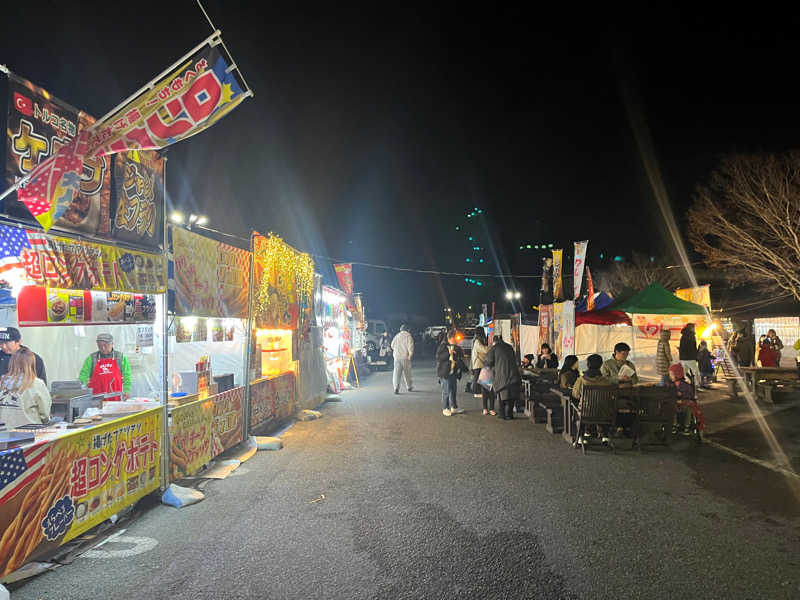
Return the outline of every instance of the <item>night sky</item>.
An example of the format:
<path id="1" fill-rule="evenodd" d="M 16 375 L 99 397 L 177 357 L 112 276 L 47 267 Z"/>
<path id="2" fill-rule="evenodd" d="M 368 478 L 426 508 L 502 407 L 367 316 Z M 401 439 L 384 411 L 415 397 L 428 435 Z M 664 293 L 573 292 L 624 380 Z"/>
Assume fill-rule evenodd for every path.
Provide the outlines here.
<path id="1" fill-rule="evenodd" d="M 637 15 L 540 12 L 472 12 L 403 6 L 395 9 L 307 8 L 284 5 L 209 1 L 205 4 L 255 95 L 209 131 L 169 149 L 167 171 L 169 206 L 208 215 L 212 227 L 246 237 L 251 228 L 276 232 L 298 248 L 322 256 L 415 268 L 465 271 L 471 248 L 456 227 L 474 207 L 485 211 L 477 237 L 484 239 L 487 271 L 536 274 L 541 255 L 518 252 L 521 242 L 551 242 L 570 249 L 573 240 L 590 239 L 590 267 L 601 268 L 599 254 L 629 256 L 633 249 L 656 255 L 672 256 L 618 92 L 621 78 L 631 82 L 650 127 L 664 178 L 679 224 L 695 190 L 725 152 L 778 151 L 796 147 L 800 136 L 797 93 L 798 15 L 777 13 L 760 21 L 750 13 L 737 18 L 661 9 Z M 194 2 L 91 3 L 42 2 L 4 8 L 0 62 L 73 105 L 100 117 L 211 33 Z M 355 281 L 372 315 L 404 312 L 439 316 L 443 301 L 458 306 L 497 300 L 498 287 L 466 285 L 463 278 L 401 274 L 356 266 Z M 518 282 L 527 299 L 534 296 L 538 281 Z M 331 266 L 321 259 L 318 268 L 333 282 Z"/>

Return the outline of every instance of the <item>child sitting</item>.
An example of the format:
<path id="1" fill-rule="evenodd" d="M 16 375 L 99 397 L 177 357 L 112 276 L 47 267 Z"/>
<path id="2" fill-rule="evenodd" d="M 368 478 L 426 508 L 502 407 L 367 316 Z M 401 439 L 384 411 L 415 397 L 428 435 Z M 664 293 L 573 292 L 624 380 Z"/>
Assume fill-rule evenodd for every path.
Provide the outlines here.
<path id="1" fill-rule="evenodd" d="M 675 389 L 678 402 L 678 412 L 676 412 L 675 422 L 673 428 L 673 433 L 676 433 L 680 424 L 682 434 L 687 435 L 691 433 L 690 427 L 692 414 L 695 415 L 698 425 L 698 430 L 703 431 L 704 427 L 704 417 L 695 400 L 693 387 L 690 383 L 686 381 L 684 369 L 680 362 L 669 366 L 669 377 Z"/>

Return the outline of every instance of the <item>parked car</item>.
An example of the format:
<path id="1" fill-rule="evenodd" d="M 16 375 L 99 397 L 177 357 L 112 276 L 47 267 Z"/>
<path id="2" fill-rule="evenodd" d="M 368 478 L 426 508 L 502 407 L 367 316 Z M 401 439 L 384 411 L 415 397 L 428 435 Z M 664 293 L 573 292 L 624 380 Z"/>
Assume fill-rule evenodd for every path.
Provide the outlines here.
<path id="1" fill-rule="evenodd" d="M 458 328 L 458 334 L 461 338 L 458 342 L 459 347 L 461 347 L 466 356 L 470 356 L 472 349 L 477 328 L 473 327 L 466 328 Z"/>
<path id="2" fill-rule="evenodd" d="M 448 327 L 444 325 L 438 326 L 430 326 L 425 329 L 423 333 L 423 340 L 431 340 L 435 341 L 438 337 L 441 332 L 447 331 Z"/>
<path id="3" fill-rule="evenodd" d="M 367 323 L 365 344 L 368 355 L 375 355 L 379 351 L 381 343 L 381 338 L 386 334 L 391 335 L 386 322 L 382 320 L 375 320 L 369 319 Z"/>

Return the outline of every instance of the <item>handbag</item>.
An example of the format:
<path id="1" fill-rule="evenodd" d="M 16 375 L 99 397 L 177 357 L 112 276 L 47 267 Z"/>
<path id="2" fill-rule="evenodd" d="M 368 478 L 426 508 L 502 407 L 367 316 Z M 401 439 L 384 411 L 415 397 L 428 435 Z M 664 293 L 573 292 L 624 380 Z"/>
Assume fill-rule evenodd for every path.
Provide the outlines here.
<path id="1" fill-rule="evenodd" d="M 480 372 L 478 379 L 478 383 L 485 388 L 492 391 L 493 383 L 493 372 L 491 368 L 487 367 L 483 367 Z"/>

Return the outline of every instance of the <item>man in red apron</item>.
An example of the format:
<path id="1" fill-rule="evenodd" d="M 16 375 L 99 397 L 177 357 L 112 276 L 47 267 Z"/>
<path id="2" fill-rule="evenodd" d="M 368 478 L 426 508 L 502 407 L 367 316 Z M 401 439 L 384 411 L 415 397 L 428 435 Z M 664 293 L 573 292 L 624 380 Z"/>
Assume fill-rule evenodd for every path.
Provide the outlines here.
<path id="1" fill-rule="evenodd" d="M 122 399 L 128 399 L 130 395 L 131 381 L 131 370 L 126 357 L 120 352 L 114 350 L 113 343 L 113 335 L 106 333 L 99 333 L 96 339 L 98 351 L 89 355 L 84 363 L 79 376 L 80 380 L 85 384 L 96 394 L 116 392 L 123 392 Z M 113 397 L 108 400 L 116 400 L 120 397 Z"/>

